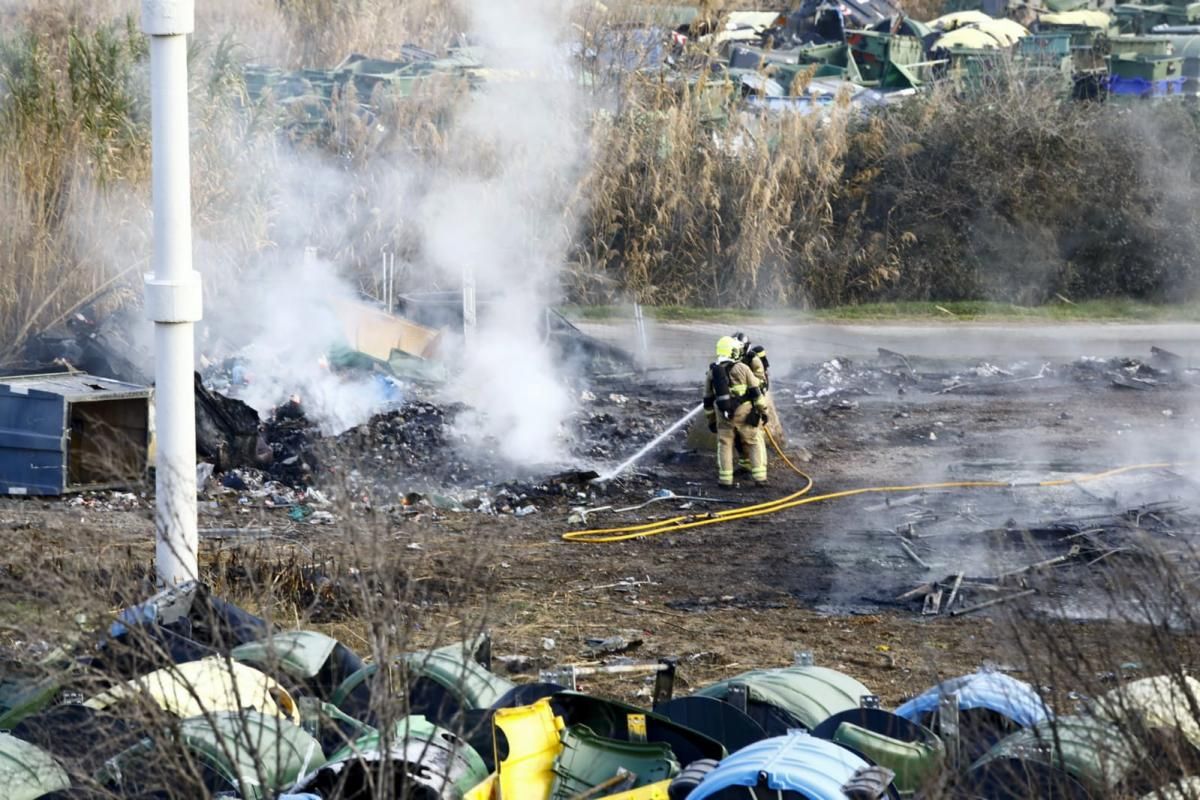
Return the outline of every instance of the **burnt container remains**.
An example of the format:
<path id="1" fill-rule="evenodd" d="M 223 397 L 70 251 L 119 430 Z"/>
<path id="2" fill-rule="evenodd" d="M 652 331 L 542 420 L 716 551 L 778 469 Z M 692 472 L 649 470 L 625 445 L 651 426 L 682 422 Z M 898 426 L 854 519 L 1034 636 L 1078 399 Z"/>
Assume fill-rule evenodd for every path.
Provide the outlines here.
<path id="1" fill-rule="evenodd" d="M 150 414 L 150 388 L 81 373 L 61 373 L 0 378 L 0 495 L 54 495 L 87 490 L 119 488 L 140 482 L 145 477 L 151 435 Z"/>

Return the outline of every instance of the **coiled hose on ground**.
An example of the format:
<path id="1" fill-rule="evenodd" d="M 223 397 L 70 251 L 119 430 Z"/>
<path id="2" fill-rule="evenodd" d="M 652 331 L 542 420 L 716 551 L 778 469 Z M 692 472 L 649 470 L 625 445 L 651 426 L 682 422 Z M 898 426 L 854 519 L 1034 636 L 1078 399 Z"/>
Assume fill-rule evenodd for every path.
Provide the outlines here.
<path id="1" fill-rule="evenodd" d="M 805 505 L 861 495 L 945 489 L 1012 488 L 1049 488 L 1093 481 L 1131 472 L 1180 466 L 1169 462 L 1131 465 L 1076 477 L 1035 482 L 981 481 L 965 481 L 857 488 L 817 495 L 808 495 L 814 484 L 812 477 L 795 466 L 768 431 L 767 436 L 774 450 L 787 466 L 806 482 L 800 490 L 775 500 L 720 511 L 684 515 L 637 525 L 609 528 L 570 531 L 561 535 L 568 542 L 597 544 L 612 543 L 683 531 L 771 514 Z"/>

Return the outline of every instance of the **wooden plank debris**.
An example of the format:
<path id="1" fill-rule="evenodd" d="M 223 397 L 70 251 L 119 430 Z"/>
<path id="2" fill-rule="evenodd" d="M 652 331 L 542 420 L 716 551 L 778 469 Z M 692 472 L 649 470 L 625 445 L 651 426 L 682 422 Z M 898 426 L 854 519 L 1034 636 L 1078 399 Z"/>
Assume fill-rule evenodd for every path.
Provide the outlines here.
<path id="1" fill-rule="evenodd" d="M 1031 588 L 1012 594 L 1001 597 L 995 598 L 960 609 L 950 611 L 950 616 L 960 616 L 1029 596 L 1037 593 L 1037 590 Z"/>
<path id="2" fill-rule="evenodd" d="M 946 606 L 947 611 L 951 610 L 957 597 L 964 578 L 964 573 L 958 572 L 954 579 Z"/>

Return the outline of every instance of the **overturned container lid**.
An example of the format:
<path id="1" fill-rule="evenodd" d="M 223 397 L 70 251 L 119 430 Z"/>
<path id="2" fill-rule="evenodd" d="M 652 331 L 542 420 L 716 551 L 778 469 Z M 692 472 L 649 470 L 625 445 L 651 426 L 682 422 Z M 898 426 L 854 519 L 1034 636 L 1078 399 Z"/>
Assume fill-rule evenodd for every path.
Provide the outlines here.
<path id="1" fill-rule="evenodd" d="M 810 730 L 834 714 L 858 707 L 863 697 L 872 695 L 871 691 L 859 681 L 838 671 L 818 666 L 794 666 L 786 668 L 755 670 L 725 680 L 700 690 L 695 695 L 716 698 L 737 706 L 764 729 L 767 735 L 778 736 L 796 728 Z"/>

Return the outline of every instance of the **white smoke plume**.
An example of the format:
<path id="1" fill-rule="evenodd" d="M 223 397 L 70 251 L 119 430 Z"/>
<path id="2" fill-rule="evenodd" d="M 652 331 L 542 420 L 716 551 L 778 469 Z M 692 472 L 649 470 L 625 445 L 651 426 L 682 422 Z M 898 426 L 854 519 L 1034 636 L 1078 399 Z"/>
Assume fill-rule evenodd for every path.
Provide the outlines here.
<path id="1" fill-rule="evenodd" d="M 263 263 L 241 279 L 242 300 L 222 303 L 209 314 L 209 323 L 220 327 L 222 337 L 236 352 L 239 381 L 245 382 L 233 388 L 238 397 L 263 414 L 295 394 L 308 415 L 327 433 L 337 433 L 367 420 L 392 398 L 382 379 L 358 374 L 351 376 L 337 374 L 330 362 L 330 352 L 345 342 L 345 326 L 336 312 L 337 303 L 355 303 L 357 294 L 326 261 L 306 259 L 293 249 Z"/>
<path id="2" fill-rule="evenodd" d="M 274 148 L 243 159 L 248 169 L 233 193 L 239 196 L 273 195 L 270 231 L 278 250 L 239 281 L 239 291 L 209 305 L 206 314 L 225 334 L 238 329 L 251 381 L 244 398 L 262 411 L 297 391 L 309 413 L 330 431 L 362 422 L 380 405 L 376 381 L 345 383 L 320 365 L 321 356 L 341 338 L 341 327 L 330 311 L 331 300 L 354 296 L 354 288 L 336 277 L 336 265 L 302 272 L 299 256 L 305 245 L 316 245 L 323 254 L 341 249 L 363 224 L 362 212 L 407 228 L 417 244 L 409 269 L 427 271 L 441 287 L 458 289 L 466 272 L 473 273 L 480 301 L 478 330 L 471 347 L 451 336 L 444 351 L 453 378 L 442 396 L 470 407 L 457 422 L 462 437 L 516 463 L 546 465 L 564 458 L 562 425 L 572 410 L 571 395 L 544 333 L 545 307 L 557 299 L 557 277 L 571 239 L 575 214 L 569 205 L 588 151 L 578 77 L 568 50 L 567 6 L 554 0 L 470 0 L 471 40 L 479 45 L 489 71 L 482 86 L 467 95 L 448 132 L 448 158 L 435 165 L 402 153 L 366 166 L 370 182 L 362 172 Z M 201 269 L 210 275 L 215 265 L 209 261 Z"/>
<path id="3" fill-rule="evenodd" d="M 307 415 L 327 433 L 337 433 L 367 420 L 395 395 L 377 376 L 338 372 L 328 356 L 348 344 L 345 308 L 358 302 L 358 291 L 324 255 L 336 251 L 360 226 L 355 204 L 347 201 L 359 187 L 358 176 L 318 154 L 263 145 L 236 156 L 244 168 L 233 175 L 229 193 L 233 207 L 270 209 L 262 230 L 268 239 L 249 263 L 238 263 L 239 245 L 222 240 L 233 232 L 209 229 L 209 236 L 197 240 L 196 263 L 205 281 L 205 316 L 198 345 L 200 354 L 217 361 L 233 356 L 239 369 L 232 392 L 263 414 L 297 394 Z M 316 258 L 305 257 L 309 246 L 316 251 Z"/>
<path id="4" fill-rule="evenodd" d="M 403 254 L 398 291 L 427 286 L 457 290 L 466 271 L 474 274 L 480 303 L 479 328 L 471 348 L 451 338 L 444 354 L 454 376 L 441 398 L 464 403 L 472 410 L 458 418 L 462 436 L 518 464 L 545 465 L 564 460 L 563 424 L 574 408 L 564 373 L 545 336 L 545 308 L 558 299 L 558 275 L 572 238 L 578 212 L 576 190 L 589 153 L 584 97 L 570 47 L 569 4 L 553 0 L 462 0 L 471 35 L 488 69 L 481 86 L 465 95 L 447 132 L 447 157 L 426 160 L 416 151 L 376 153 L 363 163 L 289 145 L 195 96 L 192 108 L 195 265 L 205 279 L 205 319 L 198 329 L 197 353 L 215 361 L 239 355 L 250 382 L 237 392 L 262 413 L 296 393 L 325 431 L 337 431 L 366 420 L 379 407 L 380 387 L 374 378 L 347 382 L 326 367 L 323 357 L 343 340 L 343 326 L 333 313 L 333 301 L 354 299 L 359 289 L 338 274 L 373 272 L 379 251 L 367 252 L 365 242 L 395 241 Z M 114 238 L 111 215 L 81 228 L 81 244 L 111 271 L 149 261 L 149 195 L 139 191 L 121 217 L 122 238 Z M 214 42 L 224 16 L 236 5 L 224 0 L 206 11 L 206 33 Z M 311 245 L 331 263 L 305 268 L 302 252 Z M 114 0 L 111 14 L 125 6 Z"/>
<path id="5" fill-rule="evenodd" d="M 586 157 L 587 144 L 581 123 L 581 94 L 566 46 L 568 5 L 554 0 L 471 0 L 469 7 L 473 38 L 482 45 L 490 77 L 457 118 L 450 135 L 451 151 L 457 155 L 434 180 L 422 210 L 425 256 L 451 283 L 472 272 L 480 298 L 490 301 L 481 308 L 478 335 L 462 355 L 461 375 L 451 390 L 477 411 L 462 421 L 462 430 L 472 439 L 496 441 L 500 454 L 515 462 L 544 464 L 562 459 L 561 425 L 571 411 L 571 399 L 543 337 L 543 308 L 554 298 L 555 280 L 572 234 L 571 192 Z"/>

